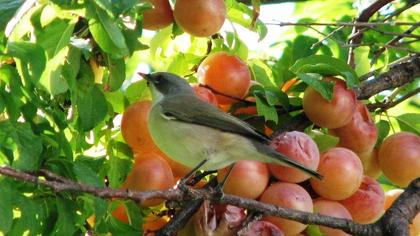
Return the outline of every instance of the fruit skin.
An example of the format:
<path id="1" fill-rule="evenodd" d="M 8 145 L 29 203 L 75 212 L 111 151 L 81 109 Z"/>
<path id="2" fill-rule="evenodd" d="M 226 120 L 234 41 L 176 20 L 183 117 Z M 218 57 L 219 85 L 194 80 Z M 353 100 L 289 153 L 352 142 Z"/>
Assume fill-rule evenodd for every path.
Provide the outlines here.
<path id="1" fill-rule="evenodd" d="M 375 145 L 377 140 L 378 134 L 377 128 L 365 104 L 359 101 L 356 106 L 356 109 L 350 122 L 343 126 L 333 130 L 335 136 L 339 137 L 339 142 L 338 146 L 344 147 L 349 149 L 357 153 L 362 153 L 371 151 Z"/>
<path id="2" fill-rule="evenodd" d="M 351 121 L 356 105 L 356 98 L 355 94 L 352 90 L 348 90 L 344 81 L 334 77 L 324 77 L 325 81 L 335 82 L 332 99 L 331 101 L 324 99 L 321 94 L 316 91 L 312 87 L 308 86 L 304 93 L 303 102 L 303 108 L 305 113 L 312 122 L 321 127 L 332 129 L 342 127 Z"/>
<path id="3" fill-rule="evenodd" d="M 387 210 L 393 203 L 404 191 L 403 189 L 393 189 L 391 190 L 390 190 L 385 193 L 385 197 L 384 210 Z M 420 235 L 420 213 L 417 213 L 417 214 L 412 221 L 412 224 L 409 225 L 410 232 L 410 236 L 416 236 Z"/>
<path id="4" fill-rule="evenodd" d="M 349 211 L 341 204 L 335 201 L 323 199 L 317 199 L 313 201 L 314 207 L 314 213 L 318 213 L 324 215 L 340 218 L 348 219 L 352 220 L 352 217 Z M 350 235 L 341 230 L 328 227 L 324 226 L 319 226 L 320 231 L 322 232 L 324 236 L 350 236 Z"/>
<path id="5" fill-rule="evenodd" d="M 292 132 L 286 132 L 279 135 L 273 139 L 270 145 L 274 148 L 279 152 L 285 155 L 309 168 L 316 170 L 318 166 L 320 158 L 320 154 L 317 146 L 315 142 L 306 134 L 301 132 L 294 131 Z M 303 182 L 311 177 L 301 171 L 294 168 L 282 166 L 274 164 L 268 164 L 271 173 L 278 179 L 287 182 L 296 183 Z"/>
<path id="6" fill-rule="evenodd" d="M 240 99 L 244 98 L 247 94 L 251 81 L 251 73 L 246 63 L 236 56 L 225 52 L 217 52 L 205 58 L 198 68 L 197 75 L 200 83 L 208 86 L 219 93 Z M 216 95 L 219 105 L 228 105 L 237 101 L 235 100 L 216 93 Z"/>
<path id="7" fill-rule="evenodd" d="M 371 177 L 376 179 L 377 178 L 381 175 L 382 171 L 379 165 L 378 156 L 378 150 L 379 149 L 375 148 L 374 149 L 368 152 L 362 153 L 358 153 L 358 155 L 362 163 L 364 171 L 364 174 Z"/>
<path id="8" fill-rule="evenodd" d="M 223 190 L 224 193 L 231 194 L 239 196 L 246 198 L 255 199 L 259 197 L 265 189 L 268 184 L 269 180 L 269 172 L 267 164 L 261 162 L 249 160 L 243 160 L 235 163 L 233 168 L 224 185 Z M 219 169 L 217 177 L 218 181 L 221 182 L 226 174 L 227 174 L 230 167 L 225 167 L 227 168 Z"/>
<path id="9" fill-rule="evenodd" d="M 199 37 L 207 37 L 212 35 L 218 32 L 223 25 L 226 17 L 226 9 L 225 4 L 223 0 L 177 0 L 175 4 L 174 11 L 174 16 L 175 20 L 180 27 L 186 32 L 194 36 Z"/>
<path id="10" fill-rule="evenodd" d="M 174 179 L 171 168 L 167 162 L 161 157 L 154 153 L 146 153 L 140 157 L 136 158 L 133 168 L 127 177 L 123 185 L 123 188 L 138 191 L 158 190 L 162 190 L 171 188 L 174 184 Z M 163 202 L 163 199 L 149 199 L 140 204 L 143 206 L 154 206 L 158 205 Z"/>
<path id="11" fill-rule="evenodd" d="M 132 103 L 124 112 L 122 117 L 121 126 L 121 132 L 124 139 L 128 145 L 132 148 L 134 152 L 143 152 L 156 150 L 157 148 L 152 139 L 147 125 L 148 119 L 152 104 L 152 102 L 148 100 Z"/>
<path id="12" fill-rule="evenodd" d="M 281 207 L 294 209 L 312 213 L 313 209 L 312 199 L 305 189 L 296 184 L 278 182 L 268 187 L 261 196 L 260 201 L 264 203 L 273 204 Z M 270 222 L 274 224 L 286 235 L 294 235 L 299 233 L 303 231 L 307 226 L 307 225 L 293 221 L 271 216 L 267 216 L 262 219 Z"/>
<path id="13" fill-rule="evenodd" d="M 125 208 L 124 204 L 121 204 L 111 213 L 113 217 L 114 217 L 120 221 L 126 224 L 129 224 L 129 220 L 128 215 Z"/>
<path id="14" fill-rule="evenodd" d="M 200 86 L 196 86 L 192 86 L 192 87 L 197 96 L 202 100 L 217 107 L 218 107 L 218 104 L 217 99 L 215 95 L 210 89 Z"/>
<path id="15" fill-rule="evenodd" d="M 376 180 L 368 176 L 365 176 L 358 190 L 350 197 L 346 199 L 340 201 L 350 212 L 354 221 L 363 224 L 367 224 L 375 222 L 384 213 L 383 209 L 384 201 L 385 196 L 381 186 Z"/>
<path id="16" fill-rule="evenodd" d="M 143 0 L 144 2 L 148 2 L 152 4 L 153 5 L 153 9 L 147 10 L 143 13 L 143 28 L 145 29 L 152 30 L 156 30 L 164 28 L 172 23 L 174 19 L 172 10 L 168 0 Z"/>
<path id="17" fill-rule="evenodd" d="M 390 136 L 384 140 L 380 147 L 378 157 L 380 166 L 385 176 L 391 180 L 394 183 L 402 187 L 406 187 L 411 181 L 420 176 L 420 137 L 412 133 L 404 132 L 400 132 Z"/>
<path id="18" fill-rule="evenodd" d="M 319 166 L 317 172 L 323 176 L 322 180 L 311 178 L 310 181 L 312 188 L 322 197 L 332 200 L 342 200 L 349 197 L 357 191 L 363 179 L 363 167 L 361 161 L 355 153 L 348 149 L 339 147 L 334 147 L 321 154 Z"/>

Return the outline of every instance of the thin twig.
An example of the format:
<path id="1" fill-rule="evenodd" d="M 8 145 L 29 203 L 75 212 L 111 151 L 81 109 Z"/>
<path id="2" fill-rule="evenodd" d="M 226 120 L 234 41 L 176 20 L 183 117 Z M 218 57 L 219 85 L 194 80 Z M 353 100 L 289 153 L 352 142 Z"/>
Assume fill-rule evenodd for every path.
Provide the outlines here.
<path id="1" fill-rule="evenodd" d="M 414 96 L 420 93 L 420 87 L 416 89 L 393 101 L 388 101 L 371 104 L 368 104 L 367 106 L 370 112 L 371 111 L 375 111 L 379 108 L 379 112 L 383 112 L 393 107 Z"/>
<path id="2" fill-rule="evenodd" d="M 420 3 L 420 0 L 417 0 L 417 1 L 410 3 L 401 8 L 398 9 L 390 14 L 381 21 L 385 22 L 387 21 L 390 20 L 390 19 L 399 15 L 403 12 L 416 5 L 419 3 Z M 360 30 L 351 35 L 348 40 L 349 40 L 349 43 L 353 38 L 357 37 L 362 34 L 366 31 L 370 29 L 374 29 L 377 27 L 372 26 L 368 26 L 370 27 L 360 29 Z"/>
<path id="3" fill-rule="evenodd" d="M 403 47 L 400 47 L 392 45 L 383 44 L 382 47 L 382 48 L 398 50 L 399 51 L 405 51 L 411 53 L 420 53 L 420 51 L 418 51 Z M 364 46 L 368 46 L 370 47 L 376 45 L 382 45 L 380 44 L 372 44 L 363 43 L 359 44 L 348 44 L 340 45 L 344 48 L 357 47 Z"/>
<path id="4" fill-rule="evenodd" d="M 373 30 L 384 35 L 401 36 L 401 37 L 410 38 L 420 39 L 420 35 L 411 34 L 401 33 L 392 32 L 386 31 L 381 30 L 375 27 L 368 27 L 368 28 Z"/>
<path id="5" fill-rule="evenodd" d="M 285 26 L 337 26 L 352 27 L 356 26 L 365 27 L 371 27 L 383 25 L 396 26 L 410 26 L 415 25 L 418 23 L 408 22 L 400 22 L 394 21 L 396 22 L 274 22 L 264 23 L 267 25 L 274 25 L 282 27 Z"/>
<path id="6" fill-rule="evenodd" d="M 406 34 L 411 34 L 419 25 L 420 27 L 420 22 L 417 22 L 416 24 L 412 26 L 401 34 L 395 37 L 391 40 L 389 41 L 383 46 L 375 52 L 371 62 L 373 65 L 380 56 L 386 49 L 387 47 L 394 46 L 398 41 L 404 37 L 403 35 Z"/>
<path id="7" fill-rule="evenodd" d="M 381 25 L 377 23 L 386 24 L 390 23 L 388 22 L 376 22 L 372 25 L 367 25 L 370 18 L 372 16 L 377 12 L 384 6 L 388 4 L 394 0 L 378 0 L 374 2 L 373 2 L 370 6 L 363 10 L 359 16 L 354 23 L 355 24 L 352 31 L 352 36 L 366 27 L 370 26 L 374 26 Z M 355 68 L 355 58 L 354 51 L 356 47 L 350 47 L 349 50 L 348 63 L 351 67 Z M 354 44 L 356 45 L 362 43 L 363 33 L 361 33 L 356 36 L 357 37 L 353 37 L 349 40 L 349 44 Z M 361 24 L 365 24 L 366 25 L 361 25 Z"/>
<path id="8" fill-rule="evenodd" d="M 341 26 L 339 27 L 328 34 L 326 35 L 321 39 L 317 42 L 312 45 L 311 48 L 312 49 L 314 48 L 320 44 L 325 40 L 332 37 L 333 35 L 339 31 L 341 31 L 344 27 L 345 26 Z M 336 41 L 335 39 L 334 41 Z"/>
<path id="9" fill-rule="evenodd" d="M 414 1 L 396 10 L 390 14 L 386 17 L 385 16 L 384 21 L 388 21 L 390 19 L 399 15 L 403 12 L 416 5 L 420 3 L 420 0 L 415 0 L 417 1 Z"/>

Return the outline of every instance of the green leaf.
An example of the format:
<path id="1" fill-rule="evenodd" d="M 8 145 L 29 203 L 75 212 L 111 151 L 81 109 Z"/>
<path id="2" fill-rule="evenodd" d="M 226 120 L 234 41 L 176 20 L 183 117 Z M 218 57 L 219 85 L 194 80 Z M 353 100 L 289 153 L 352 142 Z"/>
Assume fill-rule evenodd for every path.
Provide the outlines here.
<path id="1" fill-rule="evenodd" d="M 401 131 L 405 131 L 413 133 L 417 135 L 420 135 L 420 114 L 418 113 L 407 113 L 399 116 L 395 117 L 397 120 L 400 127 Z"/>
<path id="2" fill-rule="evenodd" d="M 104 183 L 99 177 L 98 179 L 98 174 L 91 169 L 91 168 L 80 161 L 76 161 L 73 166 L 73 170 L 76 176 L 78 181 L 85 184 L 97 187 L 104 187 Z"/>
<path id="3" fill-rule="evenodd" d="M 126 75 L 125 74 L 125 63 L 123 58 L 116 59 L 109 57 L 107 61 L 108 65 L 109 75 L 106 82 L 109 91 L 115 91 L 120 88 L 125 79 Z"/>
<path id="4" fill-rule="evenodd" d="M 268 104 L 272 106 L 277 105 L 282 105 L 285 110 L 288 110 L 289 108 L 289 99 L 286 93 L 282 92 L 279 88 L 275 87 L 266 87 L 265 90 L 265 96 L 268 103 Z"/>
<path id="5" fill-rule="evenodd" d="M 353 88 L 357 86 L 359 82 L 356 72 L 348 65 L 345 62 L 335 58 L 323 55 L 313 55 L 298 60 L 290 69 L 293 73 L 297 74 L 310 73 L 314 73 L 319 74 L 325 76 L 331 76 L 340 75 L 344 77 L 349 88 Z"/>
<path id="6" fill-rule="evenodd" d="M 96 7 L 94 3 L 87 3 L 87 7 L 89 14 L 90 12 L 89 27 L 90 31 L 93 37 L 100 47 L 104 51 L 119 57 L 125 56 L 129 54 L 128 48 L 126 44 L 124 36 L 122 32 L 118 27 L 116 23 L 105 11 L 100 8 Z"/>
<path id="7" fill-rule="evenodd" d="M 281 86 L 282 84 L 295 77 L 295 76 L 289 69 L 295 62 L 297 60 L 303 57 L 307 57 L 316 53 L 319 47 L 312 48 L 312 45 L 318 41 L 318 39 L 306 36 L 300 35 L 295 38 L 293 42 L 286 41 L 286 45 L 287 45 L 284 49 L 280 59 L 276 63 L 273 68 L 273 72 L 277 86 Z"/>
<path id="8" fill-rule="evenodd" d="M 75 26 L 75 22 L 69 22 L 61 19 L 57 19 L 48 24 L 44 29 L 37 29 L 35 32 L 37 39 L 37 43 L 43 47 L 49 58 L 51 58 L 58 54 L 61 50 L 69 44 L 71 35 L 72 35 Z"/>
<path id="9" fill-rule="evenodd" d="M 106 100 L 110 103 L 112 107 L 114 112 L 121 114 L 125 111 L 126 104 L 127 105 L 128 105 L 128 101 L 126 100 L 122 91 L 118 90 L 119 91 L 112 92 L 108 92 L 104 93 Z"/>
<path id="10" fill-rule="evenodd" d="M 13 162 L 12 167 L 22 170 L 37 170 L 40 164 L 40 157 L 42 150 L 42 143 L 40 137 L 34 134 L 30 127 L 29 123 L 17 123 L 13 124 L 7 121 L 2 121 L 4 122 L 0 122 L 0 134 L 4 134 L 7 134 L 7 137 L 1 138 L 1 135 L 0 135 L 0 139 L 9 139 L 12 143 L 10 147 L 8 142 L 6 143 L 1 143 L 0 147 L 4 146 L 5 147 L 13 149 L 13 155 L 14 159 Z"/>
<path id="11" fill-rule="evenodd" d="M 355 63 L 355 71 L 358 76 L 360 76 L 366 74 L 370 71 L 370 66 L 369 55 L 370 47 L 366 46 L 359 46 L 361 47 L 357 47 L 354 49 Z"/>
<path id="12" fill-rule="evenodd" d="M 142 229 L 140 228 L 143 224 L 143 218 L 140 209 L 137 204 L 132 201 L 129 201 L 125 202 L 125 207 L 128 214 L 130 225 L 134 227 L 135 228 Z"/>
<path id="13" fill-rule="evenodd" d="M 388 136 L 390 129 L 390 125 L 388 121 L 382 119 L 376 123 L 376 126 L 378 130 L 378 134 L 377 145 L 381 144 L 384 139 Z"/>
<path id="14" fill-rule="evenodd" d="M 150 91 L 147 86 L 147 81 L 145 80 L 141 80 L 132 84 L 126 89 L 125 94 L 130 104 L 136 101 L 143 100 L 151 97 L 150 95 Z"/>
<path id="15" fill-rule="evenodd" d="M 36 44 L 31 43 L 27 42 L 11 42 L 7 44 L 7 49 L 6 53 L 11 56 L 16 58 L 16 63 L 20 73 L 22 77 L 24 77 L 26 81 L 34 83 L 38 82 L 39 79 L 44 69 L 46 64 L 46 60 L 45 53 L 42 47 Z"/>
<path id="16" fill-rule="evenodd" d="M 140 50 L 144 50 L 149 48 L 148 46 L 142 43 L 141 43 L 139 39 L 141 35 L 141 30 L 139 33 L 139 29 L 131 30 L 127 29 L 123 29 L 122 33 L 123 33 L 127 45 L 130 53 L 130 55 L 132 55 L 134 51 Z"/>
<path id="17" fill-rule="evenodd" d="M 310 135 L 317 145 L 320 152 L 323 152 L 331 148 L 336 146 L 339 142 L 339 138 L 331 135 L 322 133 L 322 132 L 313 131 L 308 135 Z"/>
<path id="18" fill-rule="evenodd" d="M 324 235 L 321 231 L 318 225 L 309 225 L 306 230 L 306 233 L 310 236 L 324 236 Z"/>
<path id="19" fill-rule="evenodd" d="M 76 231 L 75 222 L 75 215 L 74 202 L 71 201 L 63 198 L 57 197 L 56 200 L 57 210 L 58 216 L 54 229 L 54 233 L 57 235 L 74 235 L 72 234 Z"/>
<path id="20" fill-rule="evenodd" d="M 15 13 L 24 2 L 21 0 L 2 0 L 0 3 L 0 32 L 1 32 L 5 29 L 7 24 L 12 17 L 13 17 Z"/>
<path id="21" fill-rule="evenodd" d="M 11 228 L 13 220 L 13 198 L 12 187 L 10 183 L 10 182 L 5 179 L 1 180 L 0 181 L 0 230 L 3 234 L 7 234 L 7 233 Z"/>
<path id="22" fill-rule="evenodd" d="M 270 106 L 263 96 L 257 93 L 258 94 L 254 94 L 254 95 L 256 99 L 256 105 L 258 114 L 264 117 L 266 121 L 269 121 L 270 120 L 276 123 L 278 122 L 278 115 L 275 107 L 274 106 Z"/>
<path id="23" fill-rule="evenodd" d="M 63 66 L 66 61 L 68 53 L 68 47 L 65 47 L 52 58 L 48 61 L 45 69 L 42 74 L 39 82 L 50 94 L 54 96 L 58 94 L 63 93 L 67 91 L 69 87 L 66 80 L 62 75 Z"/>
<path id="24" fill-rule="evenodd" d="M 251 9 L 246 5 L 242 3 L 239 3 L 235 1 L 228 1 L 230 2 L 226 2 L 227 9 L 229 9 L 227 13 L 227 17 L 233 22 L 238 24 L 255 32 L 258 33 L 259 37 L 259 41 L 260 41 L 266 37 L 268 31 L 266 26 L 261 20 L 257 19 L 256 23 L 254 28 L 251 28 L 252 21 L 253 17 L 253 10 Z"/>
<path id="25" fill-rule="evenodd" d="M 326 99 L 329 101 L 332 100 L 334 83 L 332 82 L 323 81 L 322 78 L 323 77 L 318 74 L 308 73 L 297 73 L 297 76 L 314 89 L 318 92 Z"/>
<path id="26" fill-rule="evenodd" d="M 128 159 L 118 157 L 120 156 L 114 155 L 110 155 L 108 165 L 109 163 L 107 175 L 109 180 L 109 184 L 111 188 L 112 187 L 116 188 L 120 187 L 124 180 L 125 180 L 127 173 L 129 173 L 131 166 L 131 161 Z"/>
<path id="27" fill-rule="evenodd" d="M 275 84 L 272 78 L 271 71 L 271 69 L 265 64 L 262 61 L 258 60 L 254 60 L 250 63 L 250 67 L 254 80 L 256 81 L 265 87 L 275 87 Z"/>
<path id="28" fill-rule="evenodd" d="M 78 115 L 79 113 L 80 123 L 84 131 L 92 130 L 99 122 L 103 121 L 108 111 L 108 107 L 107 102 L 102 92 L 98 86 L 94 86 L 89 92 L 79 94 L 77 101 Z"/>
<path id="29" fill-rule="evenodd" d="M 16 203 L 15 208 L 21 214 L 20 217 L 13 219 L 13 225 L 11 229 L 7 235 L 14 236 L 18 236 L 25 235 L 25 232 L 30 232 L 34 235 L 40 235 L 44 228 L 47 215 L 45 204 L 44 200 L 40 199 L 36 199 L 24 196 L 17 192 L 14 192 L 13 196 Z"/>

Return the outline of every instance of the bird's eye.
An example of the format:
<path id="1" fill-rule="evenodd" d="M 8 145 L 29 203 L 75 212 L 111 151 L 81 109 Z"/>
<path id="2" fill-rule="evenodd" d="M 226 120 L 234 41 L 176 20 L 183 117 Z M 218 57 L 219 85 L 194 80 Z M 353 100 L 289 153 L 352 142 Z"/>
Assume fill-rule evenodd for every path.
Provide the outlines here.
<path id="1" fill-rule="evenodd" d="M 156 83 L 154 84 L 159 84 L 162 80 L 162 76 L 157 76 L 154 81 Z"/>

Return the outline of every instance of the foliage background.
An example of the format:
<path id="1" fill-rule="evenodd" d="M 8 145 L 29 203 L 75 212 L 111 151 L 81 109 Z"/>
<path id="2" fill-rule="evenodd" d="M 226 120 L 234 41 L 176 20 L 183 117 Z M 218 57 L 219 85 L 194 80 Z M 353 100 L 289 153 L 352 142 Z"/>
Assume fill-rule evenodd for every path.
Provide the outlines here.
<path id="1" fill-rule="evenodd" d="M 150 71 L 168 71 L 185 77 L 192 83 L 197 82 L 194 69 L 210 53 L 223 50 L 236 54 L 249 64 L 254 80 L 261 84 L 250 91 L 255 96 L 259 117 L 253 118 L 258 128 L 264 123 L 275 129 L 290 121 L 301 112 L 301 94 L 307 85 L 302 82 L 293 87 L 289 97 L 278 89 L 298 74 L 300 79 L 310 84 L 309 75 L 318 78 L 324 73 L 344 74 L 348 84 L 358 86 L 357 77 L 374 70 L 377 74 L 388 70 L 389 64 L 419 49 L 420 45 L 418 38 L 405 37 L 392 47 L 386 44 L 398 34 L 403 33 L 411 26 L 401 25 L 380 25 L 366 31 L 360 46 L 355 50 L 355 77 L 352 70 L 345 66 L 348 56 L 348 41 L 352 27 L 344 27 L 327 38 L 338 26 L 311 26 L 312 22 L 351 22 L 370 1 L 300 1 L 295 4 L 294 16 L 306 25 L 289 27 L 267 51 L 250 51 L 237 29 L 242 27 L 255 33 L 262 41 L 267 33 L 267 25 L 258 19 L 252 27 L 253 8 L 233 0 L 225 0 L 228 11 L 227 27 L 215 38 L 195 38 L 183 33 L 176 24 L 152 34 L 142 31 L 142 12 L 151 6 L 134 0 L 111 1 L 107 0 L 77 1 L 54 0 L 30 1 L 2 0 L 0 6 L 0 164 L 31 172 L 47 169 L 62 176 L 98 187 L 120 187 L 131 167 L 133 159 L 131 151 L 122 139 L 119 127 L 120 116 L 128 105 L 135 101 L 149 97 L 145 82 L 137 78 L 135 72 L 147 65 Z M 16 235 L 83 234 L 90 230 L 85 220 L 92 215 L 96 215 L 95 232 L 131 235 L 140 233 L 143 217 L 150 210 L 133 207 L 134 203 L 125 200 L 130 216 L 130 225 L 123 224 L 109 215 L 119 202 L 106 200 L 87 194 L 55 193 L 49 189 L 0 176 L 0 234 Z M 417 96 L 386 112 L 376 112 L 375 117 L 380 133 L 380 141 L 390 133 L 405 129 L 420 135 L 420 98 Z M 382 102 L 386 98 L 396 99 L 419 87 L 419 78 L 395 91 L 381 93 L 369 99 L 370 103 Z M 382 21 L 388 16 L 413 1 L 395 1 L 373 16 L 371 22 Z M 402 22 L 420 22 L 420 7 L 416 5 L 389 20 Z M 306 71 L 298 66 L 289 70 L 296 61 L 317 54 L 328 58 L 317 57 L 313 62 L 303 60 L 303 65 L 312 64 L 319 65 Z M 297 111 L 288 113 L 278 113 L 278 107 Z M 326 84 L 314 84 L 321 89 L 331 92 Z M 327 135 L 322 135 L 319 142 L 332 139 Z M 383 47 L 387 49 L 375 59 L 378 50 Z M 272 55 L 272 51 L 281 51 L 279 55 Z M 392 184 L 382 177 L 383 184 Z M 419 35 L 420 31 L 416 29 L 411 33 Z M 328 57 L 340 59 L 335 62 Z M 253 1 L 256 7 L 259 1 Z"/>

